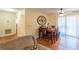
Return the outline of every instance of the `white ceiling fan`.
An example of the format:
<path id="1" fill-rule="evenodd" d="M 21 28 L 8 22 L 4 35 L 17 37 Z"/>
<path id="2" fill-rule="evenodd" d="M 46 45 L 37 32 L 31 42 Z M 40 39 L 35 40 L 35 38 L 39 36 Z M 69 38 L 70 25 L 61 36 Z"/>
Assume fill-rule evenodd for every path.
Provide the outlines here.
<path id="1" fill-rule="evenodd" d="M 59 16 L 64 16 L 65 15 L 63 9 L 64 8 L 60 8 Z"/>
<path id="2" fill-rule="evenodd" d="M 63 16 L 74 13 L 75 11 L 79 11 L 79 8 L 60 8 L 59 13 L 58 11 L 58 16 Z"/>

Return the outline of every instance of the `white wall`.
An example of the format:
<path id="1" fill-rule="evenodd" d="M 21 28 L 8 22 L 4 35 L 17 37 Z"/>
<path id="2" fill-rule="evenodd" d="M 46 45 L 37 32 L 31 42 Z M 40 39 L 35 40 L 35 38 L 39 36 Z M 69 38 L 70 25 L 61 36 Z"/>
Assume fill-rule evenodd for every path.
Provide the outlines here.
<path id="1" fill-rule="evenodd" d="M 4 11 L 0 11 L 0 36 L 8 35 L 6 34 L 5 33 L 6 28 L 7 29 L 11 29 L 12 32 L 9 34 L 15 34 L 16 32 L 16 13 Z"/>

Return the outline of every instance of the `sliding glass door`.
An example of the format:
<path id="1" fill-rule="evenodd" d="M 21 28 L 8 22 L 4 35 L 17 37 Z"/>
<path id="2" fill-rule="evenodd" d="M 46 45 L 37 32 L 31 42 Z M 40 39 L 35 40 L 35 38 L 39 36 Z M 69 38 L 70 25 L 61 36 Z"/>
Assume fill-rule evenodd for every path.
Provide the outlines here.
<path id="1" fill-rule="evenodd" d="M 76 16 L 71 16 L 73 15 L 69 16 L 66 16 L 66 25 L 65 23 L 66 27 L 65 30 L 66 28 L 66 35 L 75 36 L 76 36 Z"/>
<path id="2" fill-rule="evenodd" d="M 79 16 L 78 15 L 76 19 L 77 21 L 76 20 L 77 25 L 76 28 L 77 26 L 76 31 L 77 29 L 76 34 L 78 39 L 79 37 Z"/>
<path id="3" fill-rule="evenodd" d="M 75 34 L 77 34 L 76 30 L 77 32 L 76 26 L 77 28 L 76 24 L 77 26 L 77 16 L 73 15 L 67 15 L 69 16 L 58 17 L 58 28 L 61 34 L 63 33 L 64 34 L 71 36 L 76 36 L 74 37 L 78 36 Z"/>
<path id="4" fill-rule="evenodd" d="M 58 28 L 61 33 L 61 34 L 65 34 L 65 17 L 58 17 Z"/>

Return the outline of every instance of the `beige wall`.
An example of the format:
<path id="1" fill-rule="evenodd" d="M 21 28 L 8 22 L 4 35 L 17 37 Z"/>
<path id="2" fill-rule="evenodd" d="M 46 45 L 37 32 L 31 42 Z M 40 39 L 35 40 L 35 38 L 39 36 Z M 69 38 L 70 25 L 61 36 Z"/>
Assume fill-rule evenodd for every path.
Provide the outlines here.
<path id="1" fill-rule="evenodd" d="M 20 28 L 19 32 L 19 36 L 23 36 L 25 31 L 23 30 L 25 30 L 25 26 L 24 15 L 21 15 L 20 20 L 20 26 L 19 30 Z"/>
<path id="2" fill-rule="evenodd" d="M 41 15 L 46 17 L 47 21 L 47 23 L 50 23 L 50 25 L 55 25 L 56 20 L 54 16 L 55 15 L 51 15 L 47 14 L 37 11 L 35 11 L 31 9 L 26 9 L 25 11 L 25 15 L 26 19 L 25 17 L 26 22 L 25 27 L 26 25 L 26 34 L 29 35 L 34 35 L 36 32 L 39 26 L 37 22 L 37 18 Z"/>
<path id="3" fill-rule="evenodd" d="M 25 34 L 25 9 L 22 10 L 17 13 L 17 36 L 24 36 Z"/>
<path id="4" fill-rule="evenodd" d="M 55 15 L 51 15 L 37 11 L 35 11 L 31 9 L 25 9 L 24 11 L 23 9 L 23 13 L 22 11 L 19 17 L 20 17 L 18 20 L 17 26 L 18 24 L 17 29 L 17 34 L 20 36 L 22 36 L 26 34 L 29 35 L 34 35 L 36 32 L 39 26 L 37 22 L 37 18 L 41 15 L 46 17 L 47 21 L 47 23 L 49 23 L 51 25 L 55 25 L 56 19 Z M 10 28 L 12 29 L 12 34 L 16 33 L 16 19 L 17 21 L 15 13 L 7 12 L 2 12 L 1 10 L 0 15 L 1 13 L 0 18 L 0 35 L 3 34 L 4 34 L 4 30 Z M 1 19 L 1 17 L 4 17 L 6 20 Z M 8 20 L 9 20 L 9 23 L 5 22 Z M 18 14 L 18 13 L 17 12 L 17 14 Z M 5 15 L 7 16 L 4 16 Z"/>
<path id="5" fill-rule="evenodd" d="M 0 36 L 4 36 L 8 34 L 5 34 L 5 30 L 7 29 L 11 29 L 11 33 L 9 34 L 16 34 L 16 13 L 9 12 L 5 11 L 0 11 Z"/>
<path id="6" fill-rule="evenodd" d="M 54 14 L 50 14 L 48 15 L 49 19 L 48 21 L 50 25 L 56 25 L 56 15 Z"/>

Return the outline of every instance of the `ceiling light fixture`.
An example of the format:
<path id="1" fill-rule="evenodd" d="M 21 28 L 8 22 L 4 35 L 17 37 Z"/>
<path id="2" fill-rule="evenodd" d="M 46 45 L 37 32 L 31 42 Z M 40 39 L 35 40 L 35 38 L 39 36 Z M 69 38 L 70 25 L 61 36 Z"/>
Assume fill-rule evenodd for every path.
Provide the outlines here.
<path id="1" fill-rule="evenodd" d="M 63 8 L 61 8 L 60 11 L 59 16 L 64 16 Z"/>

